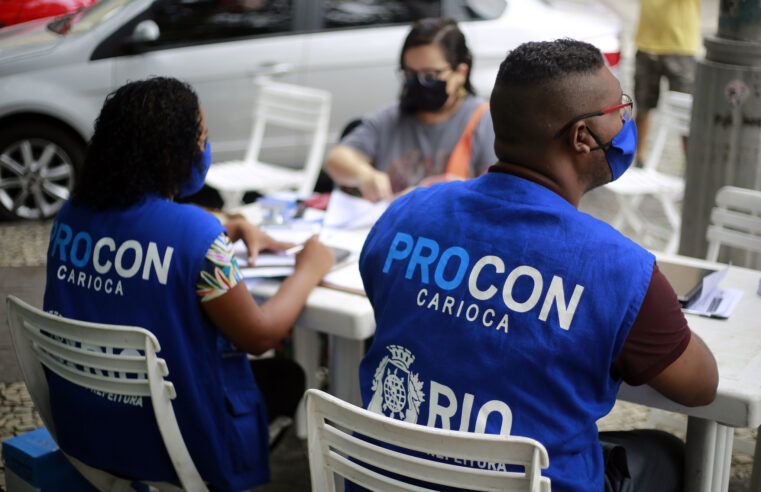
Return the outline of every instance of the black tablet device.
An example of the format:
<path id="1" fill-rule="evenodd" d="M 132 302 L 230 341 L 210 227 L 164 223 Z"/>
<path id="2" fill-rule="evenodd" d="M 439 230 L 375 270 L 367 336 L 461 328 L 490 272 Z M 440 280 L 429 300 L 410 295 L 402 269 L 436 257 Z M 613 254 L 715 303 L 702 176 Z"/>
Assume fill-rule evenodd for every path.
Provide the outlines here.
<path id="1" fill-rule="evenodd" d="M 702 291 L 702 281 L 705 276 L 717 270 L 687 265 L 658 261 L 657 263 L 660 270 L 671 284 L 675 291 L 679 301 L 683 306 L 687 306 L 691 302 L 699 297 Z"/>

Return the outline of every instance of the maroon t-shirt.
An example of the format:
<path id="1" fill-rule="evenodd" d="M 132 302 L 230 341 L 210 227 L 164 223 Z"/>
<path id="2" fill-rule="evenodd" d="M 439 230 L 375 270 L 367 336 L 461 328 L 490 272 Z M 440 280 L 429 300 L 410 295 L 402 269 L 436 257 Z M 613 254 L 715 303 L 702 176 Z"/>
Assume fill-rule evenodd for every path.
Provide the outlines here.
<path id="1" fill-rule="evenodd" d="M 650 283 L 638 315 L 633 324 L 618 357 L 611 367 L 611 376 L 615 378 L 620 377 L 630 385 L 639 385 L 649 382 L 672 363 L 684 352 L 691 338 L 691 331 L 681 310 L 681 306 L 673 289 L 655 263 Z"/>

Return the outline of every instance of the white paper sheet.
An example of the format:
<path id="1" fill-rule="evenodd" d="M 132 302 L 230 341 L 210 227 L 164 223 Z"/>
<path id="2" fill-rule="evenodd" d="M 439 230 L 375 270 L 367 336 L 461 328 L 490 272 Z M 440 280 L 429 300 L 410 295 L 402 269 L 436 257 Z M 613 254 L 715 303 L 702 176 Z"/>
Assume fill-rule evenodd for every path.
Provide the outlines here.
<path id="1" fill-rule="evenodd" d="M 328 273 L 323 279 L 323 283 L 328 286 L 357 293 L 364 293 L 364 288 L 358 266 L 358 261 L 354 261 L 350 263 L 335 269 Z"/>
<path id="2" fill-rule="evenodd" d="M 698 315 L 725 319 L 729 317 L 744 294 L 743 290 L 730 288 L 720 288 L 718 286 L 729 270 L 729 265 L 726 268 L 712 273 L 703 278 L 702 289 L 700 297 L 684 308 L 682 312 Z"/>
<path id="3" fill-rule="evenodd" d="M 244 278 L 264 278 L 287 277 L 294 273 L 294 266 L 273 266 L 271 267 L 249 267 L 240 269 Z"/>
<path id="4" fill-rule="evenodd" d="M 326 228 L 339 228 L 343 229 L 364 228 L 372 226 L 388 206 L 389 202 L 385 200 L 375 203 L 350 195 L 339 190 L 334 190 L 331 194 L 330 200 L 326 212 L 323 223 Z"/>
<path id="5" fill-rule="evenodd" d="M 254 265 L 249 265 L 247 250 L 245 245 L 242 240 L 238 240 L 233 245 L 233 249 L 237 262 L 240 267 L 281 267 L 286 266 L 290 267 L 292 272 L 295 262 L 295 255 L 282 252 L 271 252 L 273 253 L 263 252 L 258 254 Z"/>
<path id="6" fill-rule="evenodd" d="M 330 247 L 336 247 L 348 250 L 354 253 L 359 254 L 366 239 L 368 230 L 360 229 L 345 230 L 341 229 L 331 229 L 325 228 L 320 234 L 320 240 Z"/>

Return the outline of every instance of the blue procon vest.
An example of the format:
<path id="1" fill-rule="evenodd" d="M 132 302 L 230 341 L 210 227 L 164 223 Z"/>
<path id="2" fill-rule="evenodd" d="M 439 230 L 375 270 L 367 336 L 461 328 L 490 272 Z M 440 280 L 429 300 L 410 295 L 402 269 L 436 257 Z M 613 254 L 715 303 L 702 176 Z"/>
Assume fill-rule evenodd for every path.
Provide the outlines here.
<path id="1" fill-rule="evenodd" d="M 360 365 L 360 383 L 365 407 L 400 420 L 446 429 L 532 437 L 548 449 L 553 491 L 602 491 L 604 464 L 595 421 L 612 409 L 620 382 L 610 376 L 611 363 L 616 359 L 647 291 L 655 258 L 603 222 L 581 212 L 548 188 L 512 175 L 491 172 L 475 180 L 442 184 L 418 190 L 397 199 L 371 230 L 360 257 L 360 269 L 368 297 L 374 307 L 377 327 L 373 344 Z M 457 463 L 502 470 L 503 463 Z"/>
<path id="2" fill-rule="evenodd" d="M 219 490 L 232 491 L 248 488 L 269 481 L 266 409 L 245 354 L 236 351 L 203 314 L 195 286 L 208 248 L 223 229 L 218 220 L 199 208 L 150 197 L 129 208 L 96 212 L 68 201 L 61 209 L 52 228 L 48 257 L 44 310 L 70 318 L 103 323 L 137 325 L 155 333 L 162 348 L 158 356 L 166 360 L 177 395 L 173 405 L 185 442 L 201 476 Z M 155 480 L 173 480 L 177 478 L 155 424 L 150 398 L 133 398 L 81 389 L 50 373 L 49 378 L 54 421 L 61 447 L 85 463 L 123 475 Z"/>

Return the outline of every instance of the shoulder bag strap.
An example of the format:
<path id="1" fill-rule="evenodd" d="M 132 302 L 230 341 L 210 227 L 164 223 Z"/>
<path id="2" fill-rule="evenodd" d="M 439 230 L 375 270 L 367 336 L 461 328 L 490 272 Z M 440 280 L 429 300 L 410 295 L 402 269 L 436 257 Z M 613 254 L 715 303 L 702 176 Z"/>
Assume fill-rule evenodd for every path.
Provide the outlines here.
<path id="1" fill-rule="evenodd" d="M 470 177 L 469 172 L 472 149 L 472 136 L 479 122 L 485 111 L 489 109 L 489 102 L 484 102 L 474 111 L 465 127 L 461 136 L 454 148 L 448 161 L 445 173 L 451 175 L 460 177 L 464 179 Z"/>

